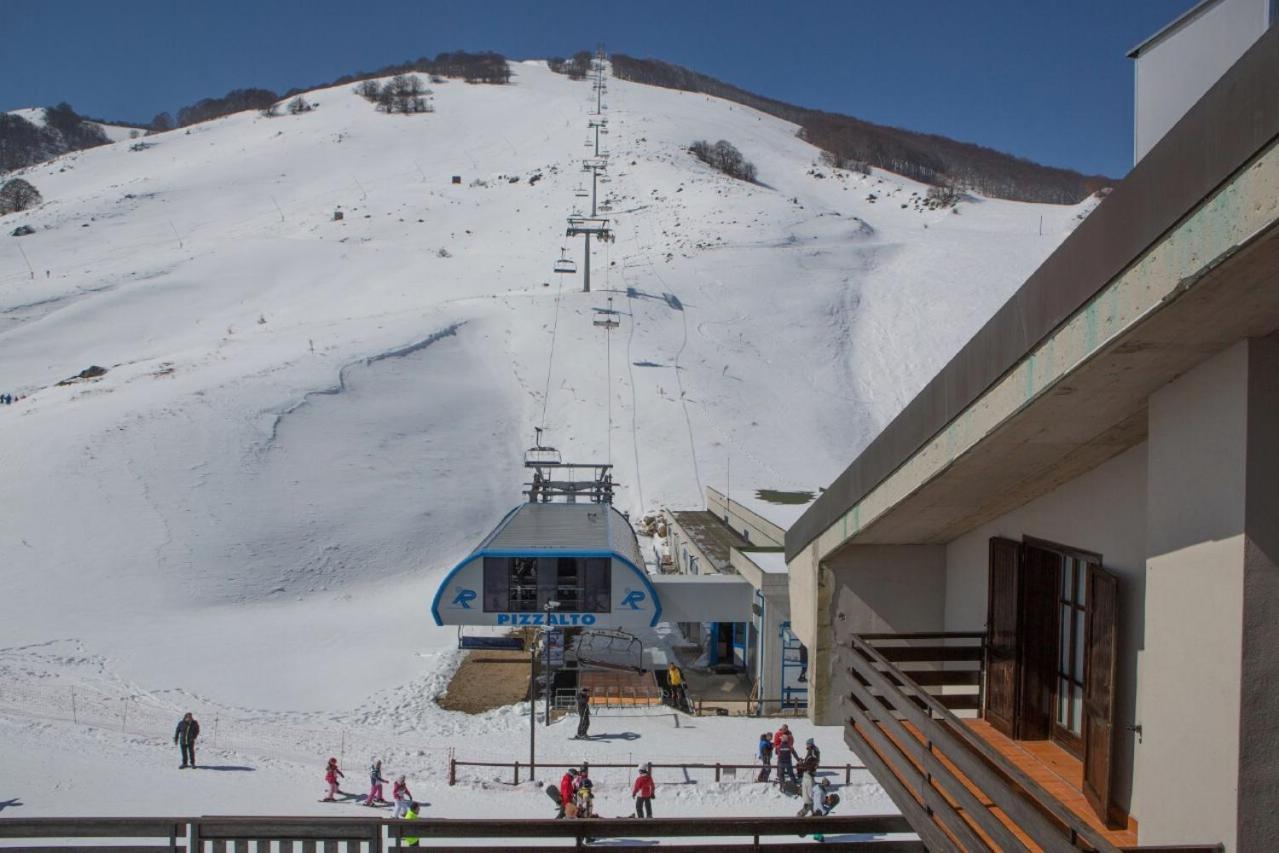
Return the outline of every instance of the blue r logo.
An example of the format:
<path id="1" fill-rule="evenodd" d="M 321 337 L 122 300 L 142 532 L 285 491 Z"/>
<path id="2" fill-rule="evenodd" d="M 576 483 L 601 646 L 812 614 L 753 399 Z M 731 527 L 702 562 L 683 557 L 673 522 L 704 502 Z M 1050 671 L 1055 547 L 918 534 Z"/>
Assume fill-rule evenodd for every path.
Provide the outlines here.
<path id="1" fill-rule="evenodd" d="M 635 590 L 628 590 L 619 606 L 628 608 L 632 610 L 639 610 L 639 603 L 643 601 L 646 597 L 644 592 Z"/>
<path id="2" fill-rule="evenodd" d="M 464 609 L 470 609 L 470 602 L 477 598 L 477 593 L 473 590 L 458 587 L 456 595 L 451 604 L 455 607 L 460 607 Z"/>

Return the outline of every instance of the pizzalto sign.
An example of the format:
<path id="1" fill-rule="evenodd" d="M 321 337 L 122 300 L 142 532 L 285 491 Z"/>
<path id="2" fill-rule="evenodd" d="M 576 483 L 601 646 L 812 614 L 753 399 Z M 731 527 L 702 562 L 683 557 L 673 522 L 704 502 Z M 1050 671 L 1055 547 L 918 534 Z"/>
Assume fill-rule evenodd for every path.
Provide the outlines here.
<path id="1" fill-rule="evenodd" d="M 651 625 L 655 621 L 657 604 L 653 590 L 647 584 L 614 586 L 610 612 L 588 612 L 556 610 L 515 612 L 511 611 L 484 611 L 479 590 L 463 584 L 454 586 L 436 600 L 436 611 L 439 624 L 508 626 L 585 627 L 595 626 L 616 627 Z"/>

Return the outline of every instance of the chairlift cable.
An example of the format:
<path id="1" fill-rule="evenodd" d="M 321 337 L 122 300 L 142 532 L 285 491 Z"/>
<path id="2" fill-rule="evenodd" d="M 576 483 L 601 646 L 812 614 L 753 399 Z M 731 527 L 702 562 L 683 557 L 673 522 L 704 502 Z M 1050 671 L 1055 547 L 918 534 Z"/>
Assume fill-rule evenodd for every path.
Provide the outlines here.
<path id="1" fill-rule="evenodd" d="M 549 399 L 549 390 L 552 374 L 553 358 L 557 333 L 559 308 L 562 291 L 562 278 L 557 286 L 551 344 L 548 356 L 548 365 L 543 404 L 543 410 L 541 420 L 541 429 L 545 430 L 547 407 Z"/>

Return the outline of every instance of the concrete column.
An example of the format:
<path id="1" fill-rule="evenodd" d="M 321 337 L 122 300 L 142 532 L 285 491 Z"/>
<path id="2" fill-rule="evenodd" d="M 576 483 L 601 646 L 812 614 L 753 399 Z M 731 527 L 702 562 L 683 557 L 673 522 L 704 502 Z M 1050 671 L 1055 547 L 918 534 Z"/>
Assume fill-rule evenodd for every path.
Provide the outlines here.
<path id="1" fill-rule="evenodd" d="M 1238 846 L 1242 850 L 1279 850 L 1279 817 L 1274 806 L 1279 802 L 1279 336 L 1249 341 L 1247 429 L 1248 448 L 1244 546 L 1240 740 Z"/>
<path id="2" fill-rule="evenodd" d="M 1133 805 L 1142 844 L 1221 842 L 1230 850 L 1275 849 L 1279 839 L 1279 813 L 1273 808 L 1279 791 L 1279 664 L 1279 574 L 1279 340 L 1246 340 L 1212 358 L 1151 396 L 1149 408 L 1146 619 L 1143 654 L 1139 666 L 1138 703 L 1142 736 L 1136 751 Z"/>

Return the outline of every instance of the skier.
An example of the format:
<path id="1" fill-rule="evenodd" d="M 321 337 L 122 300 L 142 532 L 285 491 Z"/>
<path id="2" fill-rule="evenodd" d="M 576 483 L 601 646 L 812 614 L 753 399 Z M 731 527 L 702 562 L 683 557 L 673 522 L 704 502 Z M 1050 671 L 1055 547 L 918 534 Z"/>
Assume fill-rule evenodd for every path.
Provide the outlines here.
<path id="1" fill-rule="evenodd" d="M 338 763 L 336 757 L 330 757 L 326 766 L 325 781 L 328 785 L 328 793 L 323 801 L 330 802 L 335 800 L 335 795 L 339 793 L 338 780 L 345 776 L 338 767 Z"/>
<path id="2" fill-rule="evenodd" d="M 584 778 L 581 781 L 576 793 L 576 802 L 577 810 L 576 817 L 581 818 L 590 818 L 595 816 L 593 805 L 593 784 L 589 778 Z"/>
<path id="3" fill-rule="evenodd" d="M 815 812 L 814 801 L 814 795 L 815 775 L 817 767 L 817 759 L 811 752 L 798 762 L 797 766 L 802 782 L 802 807 L 797 816 L 802 817 Z"/>
<path id="4" fill-rule="evenodd" d="M 412 802 L 412 796 L 407 784 L 405 775 L 399 775 L 393 786 L 393 799 L 395 806 L 393 817 L 397 819 L 403 817 L 407 812 Z"/>
<path id="5" fill-rule="evenodd" d="M 651 765 L 646 763 L 638 766 L 638 775 L 633 785 L 632 795 L 635 799 L 635 813 L 637 818 L 653 818 L 651 802 L 655 795 L 655 788 L 651 773 Z"/>
<path id="6" fill-rule="evenodd" d="M 177 725 L 174 737 L 174 743 L 180 746 L 181 751 L 182 763 L 179 769 L 196 768 L 195 749 L 195 743 L 200 731 L 199 723 L 193 717 L 192 712 L 187 712 Z"/>
<path id="7" fill-rule="evenodd" d="M 760 735 L 757 751 L 757 755 L 761 763 L 761 769 L 757 777 L 757 782 L 768 782 L 771 772 L 771 764 L 773 752 L 773 743 L 772 738 L 769 733 L 765 732 Z"/>
<path id="8" fill-rule="evenodd" d="M 774 735 L 773 746 L 777 761 L 778 776 L 779 784 L 788 781 L 793 784 L 798 782 L 792 764 L 794 752 L 794 739 L 787 724 L 783 724 Z"/>
<path id="9" fill-rule="evenodd" d="M 583 687 L 578 693 L 576 699 L 576 704 L 579 717 L 579 723 L 575 739 L 585 739 L 590 725 L 590 695 L 589 688 Z"/>
<path id="10" fill-rule="evenodd" d="M 363 805 L 372 807 L 381 804 L 386 804 L 383 794 L 383 785 L 386 781 L 381 772 L 383 762 L 379 759 L 375 759 L 370 769 L 370 783 L 371 787 L 370 792 Z"/>
<path id="11" fill-rule="evenodd" d="M 420 810 L 420 804 L 417 802 L 410 802 L 408 810 L 403 817 L 404 820 L 417 820 Z M 403 846 L 410 847 L 415 847 L 419 846 L 419 837 L 402 837 Z"/>

